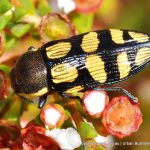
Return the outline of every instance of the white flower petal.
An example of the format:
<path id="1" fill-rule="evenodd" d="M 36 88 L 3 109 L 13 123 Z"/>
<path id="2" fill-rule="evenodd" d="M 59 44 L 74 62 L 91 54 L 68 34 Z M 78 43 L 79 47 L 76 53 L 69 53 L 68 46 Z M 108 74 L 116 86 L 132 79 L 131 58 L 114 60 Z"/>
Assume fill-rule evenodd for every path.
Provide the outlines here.
<path id="1" fill-rule="evenodd" d="M 74 1 L 72 0 L 57 0 L 58 2 L 58 6 L 61 10 L 62 8 L 66 14 L 67 14 L 74 10 L 76 6 L 75 5 Z"/>
<path id="2" fill-rule="evenodd" d="M 50 131 L 48 130 L 46 131 L 46 135 L 51 137 L 58 143 L 61 148 L 61 149 L 66 150 L 72 150 L 78 147 L 82 144 L 80 136 L 77 131 L 73 128 L 69 128 L 67 129 L 54 129 Z"/>
<path id="3" fill-rule="evenodd" d="M 74 9 L 75 11 L 76 6 L 74 1 L 72 0 L 49 0 L 49 2 L 52 7 L 54 12 L 60 12 L 61 10 L 65 11 L 63 12 L 67 14 L 73 11 Z"/>
<path id="4" fill-rule="evenodd" d="M 82 144 L 80 136 L 78 132 L 73 128 L 68 128 L 66 131 L 67 136 L 68 140 L 68 144 L 69 142 L 72 147 L 73 149 L 74 147 L 74 149 L 78 147 Z"/>
<path id="5" fill-rule="evenodd" d="M 92 92 L 84 99 L 84 103 L 86 108 L 91 115 L 93 115 L 97 113 L 100 113 L 104 110 L 105 106 L 105 99 L 106 97 L 104 93 L 96 92 L 98 91 L 94 91 Z"/>

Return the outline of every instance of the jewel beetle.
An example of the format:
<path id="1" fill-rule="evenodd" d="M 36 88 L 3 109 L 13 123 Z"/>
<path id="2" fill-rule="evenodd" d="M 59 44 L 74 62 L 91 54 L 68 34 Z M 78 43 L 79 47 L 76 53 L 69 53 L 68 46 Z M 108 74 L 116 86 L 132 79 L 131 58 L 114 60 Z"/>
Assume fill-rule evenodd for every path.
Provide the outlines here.
<path id="1" fill-rule="evenodd" d="M 120 87 L 108 87 L 108 85 L 125 80 L 133 76 L 144 68 L 148 64 L 150 63 L 150 34 L 135 31 L 116 29 L 111 29 L 107 30 L 103 30 L 93 31 L 86 33 L 74 36 L 67 39 L 63 39 L 49 42 L 37 49 L 30 47 L 28 51 L 21 56 L 12 70 L 10 74 L 11 82 L 13 88 L 16 94 L 25 97 L 26 95 L 35 96 L 40 96 L 39 108 L 41 108 L 46 101 L 47 95 L 51 92 L 58 92 L 62 95 L 66 95 L 67 93 L 71 93 L 81 91 L 85 91 L 90 89 L 110 91 L 121 91 L 125 94 L 135 102 L 136 102 L 135 97 L 126 90 Z M 96 88 L 100 86 L 104 86 L 104 88 Z"/>

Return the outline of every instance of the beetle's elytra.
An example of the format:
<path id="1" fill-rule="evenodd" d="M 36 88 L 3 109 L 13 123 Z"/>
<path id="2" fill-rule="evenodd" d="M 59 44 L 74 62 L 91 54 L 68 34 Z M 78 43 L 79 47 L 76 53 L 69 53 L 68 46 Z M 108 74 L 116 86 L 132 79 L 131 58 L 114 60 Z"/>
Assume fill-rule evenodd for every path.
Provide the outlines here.
<path id="1" fill-rule="evenodd" d="M 108 30 L 94 31 L 82 34 L 66 39 L 48 42 L 35 51 L 32 48 L 32 51 L 29 51 L 22 55 L 17 62 L 15 68 L 11 72 L 11 80 L 12 86 L 15 92 L 19 95 L 23 95 L 42 96 L 52 91 L 56 91 L 62 93 L 69 93 L 91 89 L 93 89 L 101 85 L 109 85 L 126 79 L 134 75 L 150 63 L 150 35 L 148 34 L 133 31 L 125 30 L 112 29 Z"/>

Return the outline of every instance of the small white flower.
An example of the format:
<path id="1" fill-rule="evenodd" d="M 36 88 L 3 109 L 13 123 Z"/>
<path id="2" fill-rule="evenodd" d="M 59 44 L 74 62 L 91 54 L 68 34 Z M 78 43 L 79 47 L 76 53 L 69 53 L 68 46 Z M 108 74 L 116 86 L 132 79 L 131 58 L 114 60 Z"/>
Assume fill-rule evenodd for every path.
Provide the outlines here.
<path id="1" fill-rule="evenodd" d="M 106 96 L 104 93 L 96 92 L 98 91 L 95 91 L 91 92 L 86 98 L 85 96 L 84 103 L 86 108 L 90 114 L 90 115 L 94 115 L 98 113 L 100 113 L 104 110 L 105 106 Z"/>
<path id="2" fill-rule="evenodd" d="M 65 129 L 54 129 L 50 131 L 51 130 L 47 130 L 46 133 L 46 135 L 51 137 L 56 140 L 56 141 L 59 145 L 62 148 L 60 149 L 68 150 L 72 150 L 78 147 L 82 144 L 80 136 L 77 131 L 73 128 L 69 128 Z"/>
<path id="3" fill-rule="evenodd" d="M 76 8 L 75 3 L 73 0 L 48 0 L 50 1 L 50 5 L 52 5 L 52 9 L 53 8 L 55 12 L 58 12 L 62 10 L 65 11 L 63 12 L 67 14 L 73 11 L 74 9 L 75 11 L 75 6 Z"/>

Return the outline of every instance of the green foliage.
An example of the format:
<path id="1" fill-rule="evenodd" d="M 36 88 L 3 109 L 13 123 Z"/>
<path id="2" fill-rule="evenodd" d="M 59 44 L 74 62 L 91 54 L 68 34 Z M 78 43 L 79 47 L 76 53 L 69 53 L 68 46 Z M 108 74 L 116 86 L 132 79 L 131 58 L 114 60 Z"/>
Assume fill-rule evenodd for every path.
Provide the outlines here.
<path id="1" fill-rule="evenodd" d="M 91 138 L 94 138 L 98 135 L 95 129 L 93 128 L 95 127 L 93 127 L 89 124 L 85 122 L 82 122 L 78 130 L 80 134 L 80 136 L 84 139 L 89 138 L 93 139 Z"/>
<path id="2" fill-rule="evenodd" d="M 15 37 L 20 38 L 21 37 L 29 31 L 32 25 L 30 24 L 18 24 L 16 25 L 11 28 L 11 32 Z"/>
<path id="3" fill-rule="evenodd" d="M 72 16 L 72 20 L 76 27 L 79 32 L 82 33 L 87 32 L 91 30 L 93 24 L 94 14 L 93 13 L 89 14 L 81 14 L 77 13 Z"/>
<path id="4" fill-rule="evenodd" d="M 14 47 L 12 46 L 15 46 L 17 40 L 15 39 L 17 38 L 12 37 L 8 40 L 7 41 L 6 49 L 8 50 L 12 48 Z"/>
<path id="5" fill-rule="evenodd" d="M 8 120 L 12 122 L 19 123 L 19 118 L 21 114 L 20 115 L 21 109 L 21 101 L 18 99 L 14 99 L 16 100 L 10 101 L 10 105 L 8 106 L 10 106 L 8 110 L 3 117 L 3 119 L 4 119 Z"/>
<path id="6" fill-rule="evenodd" d="M 98 146 L 98 149 L 96 150 L 104 150 L 106 149 L 102 146 Z"/>
<path id="7" fill-rule="evenodd" d="M 2 112 L 5 107 L 9 107 L 7 105 L 9 101 L 10 100 L 6 99 L 3 101 L 4 100 L 0 101 L 0 112 Z"/>
<path id="8" fill-rule="evenodd" d="M 9 73 L 11 69 L 11 68 L 4 64 L 0 64 L 0 70 L 1 70 L 7 74 L 9 74 Z"/>
<path id="9" fill-rule="evenodd" d="M 38 8 L 38 12 L 40 16 L 42 16 L 46 15 L 46 14 L 51 12 L 51 8 L 49 6 L 47 1 L 45 0 L 39 0 L 39 4 L 37 10 Z"/>
<path id="10" fill-rule="evenodd" d="M 25 10 L 30 14 L 35 15 L 35 8 L 33 2 L 34 1 L 28 0 L 20 0 L 21 3 Z"/>
<path id="11" fill-rule="evenodd" d="M 14 13 L 15 20 L 18 21 L 27 13 L 27 10 L 23 8 L 25 7 L 20 6 L 18 7 L 16 7 Z"/>
<path id="12" fill-rule="evenodd" d="M 0 17 L 0 31 L 1 31 L 5 28 L 8 23 L 12 18 L 12 13 L 6 13 L 1 16 Z"/>
<path id="13" fill-rule="evenodd" d="M 8 1 L 10 0 L 0 0 L 0 14 L 2 14 L 9 10 L 9 8 L 10 10 L 12 6 L 10 2 Z"/>

